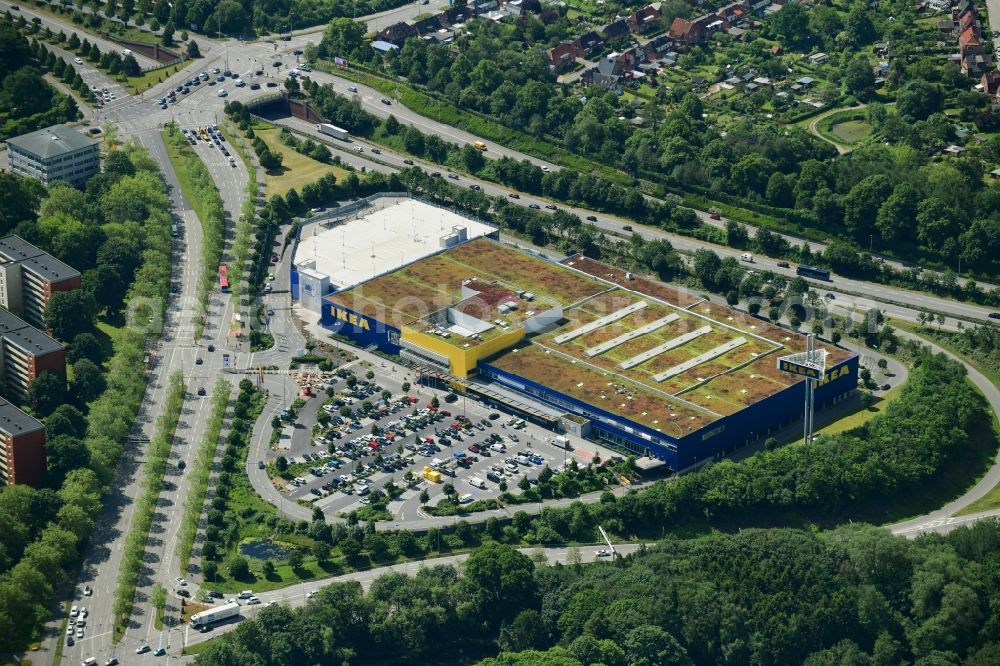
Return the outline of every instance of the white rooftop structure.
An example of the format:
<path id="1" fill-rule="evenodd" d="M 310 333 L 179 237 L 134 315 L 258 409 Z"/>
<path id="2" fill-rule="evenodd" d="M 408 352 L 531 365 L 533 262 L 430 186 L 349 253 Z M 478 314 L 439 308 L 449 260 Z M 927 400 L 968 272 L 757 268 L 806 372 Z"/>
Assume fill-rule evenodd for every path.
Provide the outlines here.
<path id="1" fill-rule="evenodd" d="M 496 232 L 494 227 L 462 216 L 446 209 L 412 199 L 392 199 L 391 205 L 366 209 L 361 217 L 346 220 L 327 229 L 319 224 L 313 224 L 303 229 L 294 261 L 300 271 L 309 268 L 328 276 L 331 289 L 340 291 L 414 262 L 446 248 Z"/>

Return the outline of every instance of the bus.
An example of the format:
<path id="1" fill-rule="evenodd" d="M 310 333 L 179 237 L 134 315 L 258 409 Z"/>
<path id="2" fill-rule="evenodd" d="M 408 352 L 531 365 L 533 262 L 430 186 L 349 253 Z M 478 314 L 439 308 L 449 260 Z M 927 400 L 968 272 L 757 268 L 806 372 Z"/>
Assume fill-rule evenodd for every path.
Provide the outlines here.
<path id="1" fill-rule="evenodd" d="M 802 265 L 798 265 L 796 271 L 797 275 L 804 277 L 808 277 L 828 281 L 830 281 L 830 270 L 818 268 Z"/>
<path id="2" fill-rule="evenodd" d="M 222 292 L 225 293 L 229 292 L 228 268 L 227 268 L 226 264 L 221 264 L 219 268 L 219 285 Z"/>

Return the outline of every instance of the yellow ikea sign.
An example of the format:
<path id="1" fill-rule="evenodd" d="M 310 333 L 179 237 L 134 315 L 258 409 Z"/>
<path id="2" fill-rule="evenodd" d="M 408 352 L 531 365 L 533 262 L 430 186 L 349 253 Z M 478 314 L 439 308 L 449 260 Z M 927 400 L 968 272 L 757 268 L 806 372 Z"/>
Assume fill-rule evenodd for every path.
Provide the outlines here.
<path id="1" fill-rule="evenodd" d="M 820 379 L 820 372 L 818 369 L 798 364 L 783 360 L 779 360 L 778 369 L 787 373 L 805 376 L 814 379 Z"/>
<path id="2" fill-rule="evenodd" d="M 821 386 L 826 384 L 841 377 L 848 376 L 850 373 L 850 367 L 845 364 L 839 368 L 827 372 L 823 380 L 816 385 Z"/>
<path id="3" fill-rule="evenodd" d="M 817 369 L 785 361 L 778 361 L 778 369 L 788 373 L 805 376 L 815 380 L 820 380 L 820 373 Z M 816 385 L 821 386 L 842 377 L 849 375 L 850 371 L 850 367 L 846 364 L 838 368 L 828 371 Z"/>
<path id="4" fill-rule="evenodd" d="M 352 312 L 331 306 L 331 310 L 335 318 L 349 323 L 354 326 L 363 330 L 371 330 L 367 319 Z"/>

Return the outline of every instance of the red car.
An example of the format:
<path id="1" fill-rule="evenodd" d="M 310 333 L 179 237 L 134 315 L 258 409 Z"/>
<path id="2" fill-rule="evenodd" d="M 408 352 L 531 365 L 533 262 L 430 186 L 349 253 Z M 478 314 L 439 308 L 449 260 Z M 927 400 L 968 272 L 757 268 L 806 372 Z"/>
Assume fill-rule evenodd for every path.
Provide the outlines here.
<path id="1" fill-rule="evenodd" d="M 512 192 L 508 194 L 508 197 L 514 199 L 518 199 L 520 198 L 518 193 Z"/>
<path id="2" fill-rule="evenodd" d="M 472 452 L 477 454 L 480 453 L 480 449 L 477 444 L 473 444 L 468 447 L 468 450 Z"/>
<path id="3" fill-rule="evenodd" d="M 718 213 L 714 213 L 714 212 L 709 215 L 710 219 L 715 220 L 720 220 L 722 219 L 720 214 Z"/>
<path id="4" fill-rule="evenodd" d="M 442 415 L 451 417 L 451 412 L 447 410 L 442 410 L 441 413 Z"/>

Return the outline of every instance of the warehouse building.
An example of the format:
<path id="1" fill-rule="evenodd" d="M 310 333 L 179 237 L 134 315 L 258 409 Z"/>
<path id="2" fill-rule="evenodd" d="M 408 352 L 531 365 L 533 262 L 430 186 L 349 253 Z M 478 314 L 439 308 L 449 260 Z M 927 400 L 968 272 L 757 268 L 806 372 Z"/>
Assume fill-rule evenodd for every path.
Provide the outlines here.
<path id="1" fill-rule="evenodd" d="M 45 444 L 45 429 L 41 422 L 25 413 L 6 400 L 0 399 L 0 485 L 26 484 L 35 487 L 42 487 L 46 469 Z"/>
<path id="2" fill-rule="evenodd" d="M 805 379 L 778 370 L 778 358 L 805 350 L 805 337 L 660 283 L 639 279 L 624 271 L 577 255 L 558 264 L 484 238 L 464 242 L 321 298 L 321 325 L 357 344 L 403 357 L 462 392 L 514 411 L 554 429 L 606 442 L 622 450 L 659 459 L 677 471 L 763 438 L 801 417 Z M 815 391 L 816 408 L 840 401 L 857 389 L 858 357 L 842 349 L 826 346 L 826 370 Z"/>
<path id="3" fill-rule="evenodd" d="M 82 282 L 80 272 L 17 236 L 12 234 L 0 238 L 0 305 L 25 319 L 36 327 L 44 328 L 44 311 L 52 294 L 59 291 L 67 291 L 78 288 Z"/>
<path id="4" fill-rule="evenodd" d="M 396 195 L 380 194 L 351 204 L 320 216 L 312 222 L 302 225 L 294 251 L 290 281 L 292 297 L 312 312 L 320 312 L 323 297 L 333 292 L 344 290 L 410 264 L 434 253 L 483 236 L 497 237 L 498 231 L 494 226 L 461 216 L 448 209 L 400 194 Z"/>
<path id="5" fill-rule="evenodd" d="M 23 135 L 7 139 L 10 170 L 16 175 L 34 178 L 47 185 L 57 180 L 63 180 L 75 186 L 83 186 L 89 178 L 100 171 L 99 143 L 76 131 L 61 125 L 56 125 Z"/>

